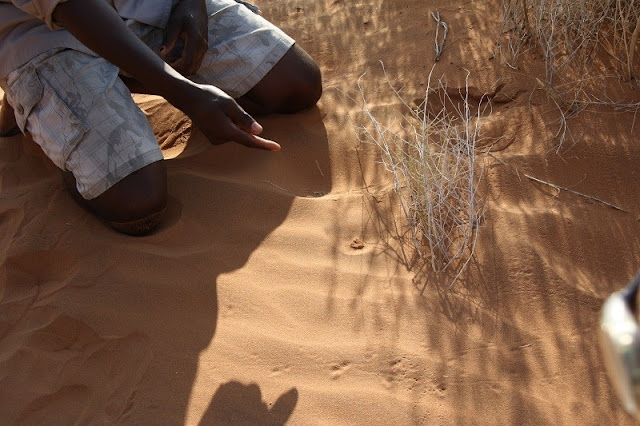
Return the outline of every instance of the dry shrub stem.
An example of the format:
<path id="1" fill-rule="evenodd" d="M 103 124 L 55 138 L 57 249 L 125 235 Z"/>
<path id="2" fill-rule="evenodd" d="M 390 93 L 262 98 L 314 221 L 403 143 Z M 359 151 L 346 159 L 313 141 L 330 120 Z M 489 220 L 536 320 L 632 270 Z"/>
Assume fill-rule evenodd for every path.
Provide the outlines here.
<path id="1" fill-rule="evenodd" d="M 477 237 L 476 229 L 484 212 L 479 206 L 477 187 L 481 172 L 476 170 L 476 143 L 479 137 L 480 115 L 488 109 L 488 103 L 483 99 L 477 107 L 469 104 L 468 85 L 468 74 L 465 88 L 460 90 L 460 97 L 452 101 L 441 79 L 434 83 L 432 79 L 433 67 L 429 75 L 424 100 L 417 108 L 409 105 L 392 85 L 383 66 L 386 81 L 403 108 L 403 114 L 389 119 L 386 125 L 369 109 L 361 82 L 358 82 L 363 103 L 362 110 L 369 124 L 360 128 L 361 142 L 375 143 L 380 150 L 383 164 L 393 177 L 394 188 L 411 231 L 413 245 L 419 256 L 424 259 L 426 247 L 433 272 L 452 274 L 451 286 L 455 283 L 473 256 Z"/>
<path id="2" fill-rule="evenodd" d="M 435 62 L 438 62 L 444 50 L 444 48 L 448 34 L 449 28 L 447 23 L 441 19 L 438 11 L 431 13 L 432 18 L 436 21 L 435 42 Z M 439 34 L 439 30 L 441 26 L 443 29 L 443 34 L 440 40 Z"/>
<path id="3" fill-rule="evenodd" d="M 638 37 L 640 34 L 640 17 L 638 17 L 634 31 L 632 36 L 630 45 L 629 50 L 628 73 L 628 80 L 635 78 L 633 71 L 634 60 L 635 52 L 635 48 L 637 43 Z"/>

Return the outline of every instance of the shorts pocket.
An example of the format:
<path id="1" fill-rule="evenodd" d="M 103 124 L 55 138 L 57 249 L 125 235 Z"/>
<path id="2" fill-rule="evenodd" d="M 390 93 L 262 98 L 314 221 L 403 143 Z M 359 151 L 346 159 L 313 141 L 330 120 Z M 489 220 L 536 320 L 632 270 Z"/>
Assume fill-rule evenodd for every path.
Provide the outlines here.
<path id="1" fill-rule="evenodd" d="M 41 78 L 35 68 L 28 66 L 9 89 L 14 106 L 17 124 L 23 132 L 29 131 L 35 142 L 39 144 L 47 156 L 60 168 L 64 170 L 68 156 L 89 129 L 85 123 L 79 119 L 47 81 Z"/>
<path id="2" fill-rule="evenodd" d="M 43 95 L 43 87 L 37 76 L 33 67 L 27 67 L 21 75 L 9 89 L 8 94 L 14 109 L 17 124 L 23 133 L 26 131 L 26 122 L 32 110 L 41 99 Z"/>

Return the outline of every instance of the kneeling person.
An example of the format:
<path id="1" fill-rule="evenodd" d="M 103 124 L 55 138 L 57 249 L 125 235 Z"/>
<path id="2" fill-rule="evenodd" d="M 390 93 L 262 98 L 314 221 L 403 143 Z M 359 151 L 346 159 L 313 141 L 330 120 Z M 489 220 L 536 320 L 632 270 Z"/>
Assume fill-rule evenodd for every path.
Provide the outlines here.
<path id="1" fill-rule="evenodd" d="M 0 84 L 5 92 L 0 118 L 0 132 L 11 133 L 15 117 L 15 127 L 24 132 L 28 131 L 50 159 L 66 173 L 66 181 L 83 204 L 117 230 L 131 234 L 146 234 L 160 223 L 167 201 L 166 172 L 161 153 L 147 119 L 133 101 L 129 89 L 161 95 L 188 115 L 213 144 L 234 141 L 250 147 L 274 151 L 281 149 L 277 143 L 260 137 L 262 128 L 250 114 L 291 113 L 312 107 L 321 95 L 321 77 L 317 65 L 292 39 L 241 2 L 230 0 L 0 0 Z"/>

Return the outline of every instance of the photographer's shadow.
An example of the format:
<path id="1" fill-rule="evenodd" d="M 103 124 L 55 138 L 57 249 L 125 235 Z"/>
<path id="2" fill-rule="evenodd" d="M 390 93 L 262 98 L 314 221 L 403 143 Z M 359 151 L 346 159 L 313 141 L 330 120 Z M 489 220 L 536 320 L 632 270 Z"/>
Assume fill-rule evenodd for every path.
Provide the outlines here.
<path id="1" fill-rule="evenodd" d="M 281 395 L 270 408 L 262 399 L 262 395 L 259 386 L 254 383 L 246 385 L 236 381 L 231 381 L 220 386 L 212 398 L 210 405 L 199 424 L 202 426 L 230 424 L 236 425 L 240 424 L 261 425 L 284 425 L 293 412 L 298 400 L 298 392 L 295 387 Z"/>

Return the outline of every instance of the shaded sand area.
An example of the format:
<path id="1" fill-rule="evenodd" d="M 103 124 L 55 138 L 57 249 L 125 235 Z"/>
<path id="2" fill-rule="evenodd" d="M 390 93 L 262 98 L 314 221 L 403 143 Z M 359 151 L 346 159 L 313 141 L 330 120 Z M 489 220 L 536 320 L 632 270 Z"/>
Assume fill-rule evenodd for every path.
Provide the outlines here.
<path id="1" fill-rule="evenodd" d="M 26 136 L 0 140 L 0 415 L 2 423 L 249 424 L 593 424 L 630 424 L 605 376 L 596 338 L 598 311 L 605 297 L 625 284 L 640 267 L 640 147 L 634 114 L 603 109 L 581 112 L 569 121 L 572 138 L 557 150 L 558 110 L 534 79 L 544 77 L 543 64 L 530 56 L 518 69 L 511 69 L 494 56 L 500 20 L 499 2 L 426 0 L 259 0 L 263 13 L 290 33 L 320 63 L 326 91 L 316 109 L 297 115 L 262 118 L 265 134 L 283 145 L 280 153 L 257 152 L 233 145 L 210 147 L 182 115 L 151 97 L 138 97 L 163 142 L 169 170 L 170 219 L 156 234 L 138 239 L 115 234 L 75 204 L 63 187 L 60 175 Z M 486 118 L 484 148 L 492 147 L 492 155 L 478 154 L 484 172 L 480 187 L 486 211 L 472 262 L 453 288 L 415 261 L 402 241 L 406 227 L 374 144 L 361 144 L 355 126 L 362 123 L 359 77 L 370 108 L 383 116 L 398 109 L 399 103 L 388 90 L 379 61 L 383 61 L 389 77 L 408 100 L 422 98 L 433 62 L 434 23 L 429 14 L 437 9 L 450 28 L 447 45 L 433 73 L 453 89 L 464 87 L 468 70 L 472 96 L 492 95 L 492 115 Z M 621 206 L 627 213 L 530 180 L 526 174 Z M 640 91 L 623 81 L 616 86 L 632 99 L 640 100 Z"/>

